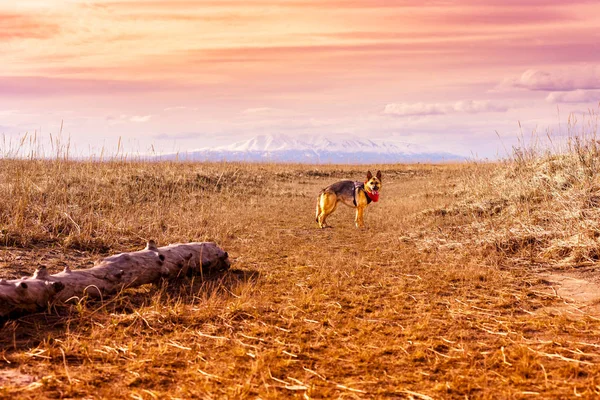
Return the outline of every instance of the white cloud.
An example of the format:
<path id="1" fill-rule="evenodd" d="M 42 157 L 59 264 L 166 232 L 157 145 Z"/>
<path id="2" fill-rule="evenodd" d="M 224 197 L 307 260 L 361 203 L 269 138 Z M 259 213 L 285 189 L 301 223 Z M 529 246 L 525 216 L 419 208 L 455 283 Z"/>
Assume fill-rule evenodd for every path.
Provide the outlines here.
<path id="1" fill-rule="evenodd" d="M 147 115 L 143 116 L 133 116 L 129 118 L 130 121 L 140 123 L 147 122 L 151 119 L 152 115 Z"/>
<path id="2" fill-rule="evenodd" d="M 505 112 L 511 107 L 503 103 L 497 103 L 487 100 L 477 101 L 469 100 L 467 101 L 460 101 L 452 103 L 391 103 L 386 105 L 383 112 L 385 114 L 401 116 L 414 116 L 441 115 L 455 113 L 472 113 L 470 114 L 489 112 Z"/>
<path id="3" fill-rule="evenodd" d="M 454 104 L 454 111 L 459 112 L 473 113 L 494 112 L 505 112 L 511 108 L 508 104 L 502 103 L 498 103 L 487 100 L 481 101 L 459 101 Z"/>
<path id="4" fill-rule="evenodd" d="M 273 111 L 276 111 L 276 109 L 267 107 L 258 107 L 256 108 L 250 108 L 246 109 L 241 112 L 243 114 L 260 114 L 269 113 Z"/>
<path id="5" fill-rule="evenodd" d="M 152 115 L 145 115 L 141 116 L 137 115 L 132 116 L 123 114 L 117 116 L 111 115 L 106 117 L 106 120 L 110 126 L 123 124 L 128 122 L 141 123 L 148 122 L 152 117 Z"/>
<path id="6" fill-rule="evenodd" d="M 536 69 L 530 69 L 525 71 L 520 77 L 505 79 L 496 89 L 519 88 L 535 91 L 572 91 L 584 89 L 600 89 L 600 66 L 585 66 L 574 66 L 567 68 L 557 69 L 553 71 L 544 71 Z"/>
<path id="7" fill-rule="evenodd" d="M 278 119 L 285 118 L 283 119 L 302 117 L 307 117 L 307 115 L 297 111 L 289 109 L 278 108 L 268 107 L 257 107 L 253 108 L 248 108 L 240 111 L 240 117 L 244 120 L 263 120 L 267 119 L 269 120 Z"/>
<path id="8" fill-rule="evenodd" d="M 0 116 L 5 117 L 13 115 L 15 115 L 20 112 L 18 111 L 20 110 L 7 109 L 9 110 L 0 110 Z"/>
<path id="9" fill-rule="evenodd" d="M 572 91 L 552 92 L 547 95 L 546 101 L 553 103 L 583 103 L 596 102 L 600 101 L 600 91 L 588 90 L 584 90 L 581 89 Z"/>
<path id="10" fill-rule="evenodd" d="M 413 116 L 436 115 L 444 114 L 448 113 L 449 109 L 447 105 L 440 103 L 426 103 L 420 102 L 418 103 L 391 103 L 386 105 L 384 109 L 384 114 L 390 114 L 402 116 Z"/>
<path id="11" fill-rule="evenodd" d="M 177 106 L 175 106 L 173 107 L 168 107 L 163 109 L 165 110 L 162 111 L 168 112 L 166 111 L 171 111 L 188 110 L 197 111 L 198 107 Z"/>
<path id="12" fill-rule="evenodd" d="M 271 117 L 274 116 L 291 116 L 298 115 L 297 111 L 287 109 L 268 107 L 257 107 L 255 108 L 248 108 L 241 111 L 241 115 L 246 116 L 258 116 L 256 117 L 267 116 Z"/>
<path id="13" fill-rule="evenodd" d="M 111 126 L 118 125 L 124 123 L 127 118 L 127 116 L 123 114 L 122 114 L 118 116 L 111 115 L 107 116 L 106 119 L 107 123 Z"/>

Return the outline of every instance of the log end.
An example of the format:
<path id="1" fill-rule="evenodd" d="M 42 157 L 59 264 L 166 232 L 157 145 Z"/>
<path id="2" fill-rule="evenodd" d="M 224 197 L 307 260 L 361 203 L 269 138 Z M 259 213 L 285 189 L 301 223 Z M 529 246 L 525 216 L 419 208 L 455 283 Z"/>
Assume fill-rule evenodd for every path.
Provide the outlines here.
<path id="1" fill-rule="evenodd" d="M 208 272 L 221 272 L 230 269 L 231 265 L 228 253 L 224 251 L 220 248 L 214 243 L 210 242 L 205 244 L 201 262 L 201 267 L 203 271 Z"/>
<path id="2" fill-rule="evenodd" d="M 220 255 L 219 260 L 220 269 L 222 270 L 226 270 L 230 269 L 231 265 L 231 261 L 229 260 L 229 256 L 227 252 L 224 252 L 224 254 Z"/>

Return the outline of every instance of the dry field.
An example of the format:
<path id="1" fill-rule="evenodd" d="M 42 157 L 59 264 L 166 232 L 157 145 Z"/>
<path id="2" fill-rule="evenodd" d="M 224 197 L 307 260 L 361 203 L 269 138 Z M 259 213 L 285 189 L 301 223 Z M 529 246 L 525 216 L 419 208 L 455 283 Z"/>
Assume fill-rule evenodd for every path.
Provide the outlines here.
<path id="1" fill-rule="evenodd" d="M 103 303 L 88 301 L 6 321 L 0 332 L 0 398 L 66 398 L 205 399 L 354 398 L 597 398 L 600 394 L 600 321 L 595 271 L 600 255 L 600 184 L 597 147 L 588 144 L 564 156 L 538 156 L 519 152 L 513 160 L 497 164 L 368 166 L 372 171 L 382 169 L 384 183 L 380 202 L 366 209 L 366 231 L 353 228 L 353 211 L 341 206 L 330 219 L 333 229 L 318 230 L 314 219 L 316 195 L 323 186 L 343 178 L 362 179 L 367 169 L 359 166 L 329 166 L 115 162 L 28 161 L 0 160 L 0 277 L 15 278 L 32 273 L 41 264 L 56 272 L 66 265 L 86 269 L 99 257 L 117 252 L 141 249 L 149 238 L 161 244 L 200 240 L 215 241 L 231 255 L 232 269 L 223 275 L 127 290 Z"/>

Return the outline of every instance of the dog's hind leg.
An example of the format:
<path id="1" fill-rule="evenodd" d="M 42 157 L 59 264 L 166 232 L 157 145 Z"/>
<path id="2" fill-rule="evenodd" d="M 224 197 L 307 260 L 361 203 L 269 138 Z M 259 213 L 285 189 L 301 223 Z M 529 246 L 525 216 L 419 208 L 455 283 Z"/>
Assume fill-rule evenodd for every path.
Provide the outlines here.
<path id="1" fill-rule="evenodd" d="M 317 221 L 321 229 L 327 227 L 326 218 L 336 209 L 337 205 L 337 196 L 332 193 L 325 192 L 320 196 L 318 206 L 316 207 L 320 208 L 320 212 L 317 216 Z"/>
<path id="2" fill-rule="evenodd" d="M 321 212 L 320 203 L 320 197 L 322 196 L 319 196 L 317 200 L 316 209 L 316 216 L 315 218 L 316 222 L 319 222 L 319 216 Z"/>

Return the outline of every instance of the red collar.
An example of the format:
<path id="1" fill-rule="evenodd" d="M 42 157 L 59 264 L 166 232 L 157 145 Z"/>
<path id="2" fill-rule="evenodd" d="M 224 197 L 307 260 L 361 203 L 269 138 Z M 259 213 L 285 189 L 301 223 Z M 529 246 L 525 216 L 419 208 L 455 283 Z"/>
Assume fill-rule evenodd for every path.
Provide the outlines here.
<path id="1" fill-rule="evenodd" d="M 375 194 L 370 192 L 371 191 L 366 190 L 366 185 L 365 187 L 365 192 L 371 201 L 376 202 L 378 201 L 379 197 L 379 193 Z"/>

